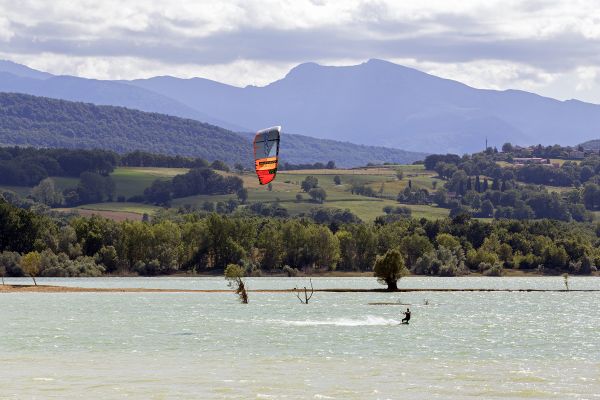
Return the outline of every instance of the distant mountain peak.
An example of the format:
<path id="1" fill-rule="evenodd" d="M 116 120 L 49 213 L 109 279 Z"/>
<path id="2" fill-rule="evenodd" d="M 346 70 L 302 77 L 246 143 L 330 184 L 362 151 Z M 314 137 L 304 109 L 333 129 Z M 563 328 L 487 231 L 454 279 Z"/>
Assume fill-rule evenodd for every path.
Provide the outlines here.
<path id="1" fill-rule="evenodd" d="M 326 67 L 315 62 L 306 62 L 297 65 L 290 70 L 286 75 L 284 79 L 307 73 L 310 73 L 319 69 L 326 68 Z"/>
<path id="2" fill-rule="evenodd" d="M 20 77 L 36 79 L 47 79 L 53 77 L 53 75 L 49 73 L 36 70 L 21 64 L 19 64 L 9 60 L 0 60 L 0 72 L 6 72 L 14 75 Z"/>

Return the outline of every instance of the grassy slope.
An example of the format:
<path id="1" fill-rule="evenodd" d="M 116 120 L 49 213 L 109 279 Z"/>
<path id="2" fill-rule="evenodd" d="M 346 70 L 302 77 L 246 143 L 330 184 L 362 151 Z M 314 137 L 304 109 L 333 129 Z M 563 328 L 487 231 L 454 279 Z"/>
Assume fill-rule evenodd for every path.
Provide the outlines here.
<path id="1" fill-rule="evenodd" d="M 167 180 L 176 175 L 186 173 L 189 169 L 179 168 L 154 168 L 150 167 L 146 168 L 136 167 L 122 167 L 116 169 L 111 176 L 115 182 L 116 186 L 116 191 L 117 197 L 122 196 L 128 198 L 135 195 L 143 194 L 144 190 L 151 185 L 154 180 L 159 179 Z"/>
<path id="2" fill-rule="evenodd" d="M 241 176 L 249 193 L 248 202 L 264 202 L 271 203 L 278 200 L 293 215 L 304 213 L 315 207 L 324 207 L 349 209 L 365 221 L 371 221 L 376 217 L 383 214 L 382 208 L 387 205 L 397 206 L 395 198 L 411 179 L 413 187 L 423 187 L 431 191 L 433 181 L 437 180 L 434 172 L 424 170 L 423 166 L 407 165 L 400 165 L 381 168 L 365 168 L 361 169 L 284 171 L 279 173 L 272 186 L 272 192 L 265 186 L 259 185 L 254 173 L 246 172 Z M 169 179 L 178 174 L 185 173 L 187 169 L 171 168 L 147 168 L 127 167 L 117 169 L 111 174 L 116 184 L 116 196 L 129 197 L 140 194 L 156 179 Z M 77 208 L 87 210 L 125 212 L 141 214 L 145 213 L 152 214 L 160 207 L 139 203 L 128 203 L 114 202 L 112 203 L 86 204 Z M 316 176 L 319 180 L 319 185 L 327 191 L 327 201 L 322 205 L 311 202 L 309 195 L 300 191 L 300 182 L 310 175 Z M 174 200 L 171 204 L 175 207 L 188 204 L 199 205 L 206 201 L 215 202 L 235 198 L 235 195 L 207 196 L 199 195 Z M 433 219 L 448 216 L 448 210 L 430 206 L 406 205 L 413 210 L 413 216 L 417 218 L 423 217 Z M 384 194 L 391 199 L 373 198 L 351 194 L 350 189 L 353 182 L 372 186 L 377 192 L 383 183 Z M 77 178 L 54 177 L 56 186 L 61 189 L 77 186 Z M 5 188 L 13 190 L 17 188 L 22 195 L 27 195 L 31 188 L 17 187 Z M 396 179 L 396 172 L 399 168 L 404 172 L 404 178 L 401 182 Z M 336 175 L 340 176 L 342 184 L 336 186 L 333 180 Z M 295 199 L 298 193 L 302 194 L 303 200 L 299 202 Z M 225 175 L 233 174 L 220 172 Z"/>
<path id="3" fill-rule="evenodd" d="M 407 165 L 382 168 L 377 168 L 342 170 L 314 170 L 286 171 L 278 173 L 277 178 L 273 183 L 271 192 L 266 186 L 260 186 L 253 173 L 246 173 L 242 176 L 245 187 L 249 190 L 248 202 L 274 202 L 278 199 L 285 208 L 293 215 L 304 213 L 315 207 L 324 207 L 349 209 L 365 221 L 371 221 L 376 217 L 383 214 L 382 208 L 387 205 L 395 206 L 399 204 L 394 199 L 385 199 L 373 198 L 351 194 L 350 189 L 352 182 L 368 184 L 377 189 L 383 182 L 385 190 L 384 194 L 396 197 L 398 193 L 397 187 L 403 187 L 408 184 L 408 179 L 413 180 L 413 187 L 421 186 L 431 189 L 434 173 L 424 170 L 422 166 Z M 322 205 L 311 202 L 309 195 L 300 191 L 300 182 L 310 175 L 317 177 L 319 181 L 319 186 L 325 189 L 327 193 L 327 201 Z M 432 219 L 441 218 L 448 215 L 448 210 L 429 206 L 408 205 L 413 211 L 413 216 L 419 218 L 423 217 Z M 234 195 L 212 196 L 199 195 L 173 200 L 173 206 L 181 206 L 186 204 L 197 205 L 205 201 L 223 201 L 236 196 Z M 395 175 L 398 168 L 404 170 L 405 179 L 399 182 Z M 340 176 L 342 184 L 336 186 L 333 180 L 336 175 Z M 298 193 L 302 194 L 303 200 L 299 202 L 295 199 Z"/>
<path id="4" fill-rule="evenodd" d="M 349 209 L 365 221 L 371 221 L 376 217 L 383 214 L 382 208 L 387 205 L 399 205 L 394 199 L 400 191 L 404 189 L 410 180 L 414 188 L 425 188 L 431 191 L 433 182 L 438 181 L 437 187 L 442 187 L 443 182 L 436 178 L 434 172 L 424 170 L 423 165 L 398 165 L 386 167 L 354 169 L 285 171 L 278 173 L 277 179 L 273 183 L 273 190 L 269 191 L 267 187 L 259 185 L 254 173 L 246 172 L 241 176 L 249 193 L 248 202 L 264 202 L 271 203 L 278 200 L 293 215 L 304 213 L 315 207 L 324 207 Z M 112 176 L 116 183 L 117 196 L 130 197 L 141 193 L 156 179 L 169 179 L 178 174 L 185 173 L 187 169 L 177 168 L 145 168 L 127 167 L 116 169 Z M 113 203 L 89 204 L 77 207 L 81 209 L 152 214 L 161 207 L 138 203 Z M 327 201 L 322 205 L 311 202 L 309 195 L 300 191 L 300 182 L 310 175 L 316 176 L 319 180 L 319 185 L 327 191 Z M 431 206 L 415 205 L 403 205 L 412 209 L 414 217 L 433 219 L 442 218 L 448 215 L 448 210 Z M 172 203 L 173 208 L 187 204 L 199 206 L 206 201 L 215 202 L 237 197 L 233 195 L 210 196 L 201 195 L 176 199 Z M 369 185 L 376 191 L 380 190 L 383 184 L 383 195 L 389 199 L 373 198 L 351 194 L 350 189 L 353 182 Z M 60 189 L 77 186 L 77 178 L 54 177 L 56 185 Z M 28 195 L 31 189 L 27 187 L 2 186 L 0 188 L 14 191 L 24 196 Z M 404 178 L 400 181 L 395 177 L 398 169 L 403 170 Z M 342 185 L 335 185 L 333 180 L 336 175 L 340 176 Z M 563 191 L 569 188 L 547 187 L 551 191 Z M 295 199 L 298 193 L 302 194 L 303 200 L 299 202 Z M 600 221 L 600 212 L 594 212 L 595 219 Z M 234 174 L 220 172 L 225 175 Z"/>

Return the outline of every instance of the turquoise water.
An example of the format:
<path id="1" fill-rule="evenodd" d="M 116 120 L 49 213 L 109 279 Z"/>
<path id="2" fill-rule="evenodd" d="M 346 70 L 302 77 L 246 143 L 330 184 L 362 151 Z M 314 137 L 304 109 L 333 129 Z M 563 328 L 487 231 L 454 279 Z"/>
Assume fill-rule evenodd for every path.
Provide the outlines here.
<path id="1" fill-rule="evenodd" d="M 315 293 L 310 305 L 302 305 L 292 293 L 250 293 L 250 305 L 239 304 L 232 293 L 13 293 L 0 295 L 0 399 L 44 398 L 213 399 L 449 399 L 485 398 L 600 399 L 600 306 L 598 293 L 498 293 L 416 292 L 399 294 L 373 293 Z M 91 279 L 40 279 L 40 283 L 77 286 L 221 289 L 228 288 L 221 278 L 97 278 Z M 401 282 L 402 287 L 564 288 L 561 277 L 527 278 L 407 278 Z M 313 278 L 314 287 L 378 287 L 371 278 Z M 256 278 L 248 281 L 250 288 L 287 288 L 306 285 L 304 278 Z M 410 304 L 413 315 L 410 326 L 398 326 L 405 305 L 368 305 L 373 302 L 398 302 Z M 570 288 L 600 288 L 599 278 L 570 278 Z M 28 282 L 14 279 L 6 283 Z"/>

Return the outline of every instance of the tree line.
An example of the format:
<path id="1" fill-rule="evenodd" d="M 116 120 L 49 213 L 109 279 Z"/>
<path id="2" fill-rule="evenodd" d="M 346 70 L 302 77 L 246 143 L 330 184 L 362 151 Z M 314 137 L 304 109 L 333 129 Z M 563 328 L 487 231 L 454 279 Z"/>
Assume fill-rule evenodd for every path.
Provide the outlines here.
<path id="1" fill-rule="evenodd" d="M 152 185 L 144 190 L 144 194 L 139 200 L 160 205 L 169 205 L 172 199 L 202 194 L 207 195 L 212 195 L 236 193 L 244 202 L 247 197 L 247 192 L 244 188 L 242 179 L 236 176 L 229 176 L 225 177 L 217 173 L 213 169 L 206 168 L 195 168 L 184 174 L 177 175 L 170 180 L 164 180 L 158 179 L 153 182 Z"/>
<path id="2" fill-rule="evenodd" d="M 150 221 L 130 221 L 118 222 L 99 217 L 74 217 L 67 220 L 55 219 L 13 206 L 0 199 L 0 263 L 7 275 L 70 276 L 136 273 L 142 275 L 167 274 L 184 271 L 202 272 L 221 271 L 229 264 L 240 264 L 248 274 L 285 273 L 305 269 L 372 271 L 377 258 L 394 249 L 400 252 L 407 268 L 415 274 L 452 276 L 478 272 L 489 275 L 500 275 L 507 269 L 554 273 L 567 272 L 581 274 L 593 273 L 600 262 L 599 242 L 600 226 L 587 223 L 565 222 L 549 220 L 502 220 L 482 222 L 463 215 L 435 221 L 406 217 L 392 221 L 380 220 L 375 223 L 363 223 L 355 221 L 320 224 L 309 218 L 283 218 L 251 216 L 235 212 L 229 215 L 201 212 L 160 214 Z M 27 260 L 23 270 L 23 257 Z"/>
<path id="3" fill-rule="evenodd" d="M 209 166 L 214 169 L 229 170 L 228 165 L 216 159 L 211 165 L 206 159 L 198 158 L 158 154 L 136 151 L 121 155 L 112 151 L 96 149 L 91 150 L 79 149 L 51 149 L 28 147 L 1 147 L 0 152 L 0 184 L 19 186 L 34 186 L 50 176 L 79 177 L 83 172 L 89 172 L 107 176 L 118 166 L 131 167 L 205 168 Z"/>

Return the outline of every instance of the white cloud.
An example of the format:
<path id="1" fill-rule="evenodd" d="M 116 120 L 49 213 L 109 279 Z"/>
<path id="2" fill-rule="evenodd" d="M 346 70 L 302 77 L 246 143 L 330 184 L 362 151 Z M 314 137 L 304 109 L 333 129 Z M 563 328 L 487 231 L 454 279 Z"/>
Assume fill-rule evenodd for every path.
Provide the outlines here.
<path id="1" fill-rule="evenodd" d="M 0 0 L 0 38 L 2 57 L 57 74 L 70 74 L 103 79 L 141 78 L 155 75 L 200 76 L 242 86 L 249 84 L 263 85 L 280 78 L 294 65 L 309 60 L 331 65 L 350 65 L 372 58 L 387 59 L 477 87 L 498 89 L 517 88 L 565 98 L 581 96 L 600 103 L 600 93 L 594 94 L 600 76 L 595 66 L 600 64 L 600 8 L 595 0 L 550 1 L 540 0 L 466 0 L 458 2 L 443 0 L 351 0 L 339 1 L 317 0 L 182 0 L 177 2 L 136 0 L 34 0 L 19 2 Z"/>
<path id="2" fill-rule="evenodd" d="M 577 68 L 576 73 L 578 80 L 576 87 L 576 90 L 580 92 L 588 91 L 598 84 L 600 81 L 600 68 L 595 66 L 584 66 Z"/>
<path id="3" fill-rule="evenodd" d="M 11 39 L 14 34 L 13 33 L 10 28 L 10 22 L 4 17 L 0 15 L 0 42 L 5 42 Z"/>

